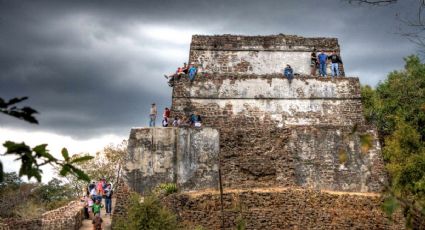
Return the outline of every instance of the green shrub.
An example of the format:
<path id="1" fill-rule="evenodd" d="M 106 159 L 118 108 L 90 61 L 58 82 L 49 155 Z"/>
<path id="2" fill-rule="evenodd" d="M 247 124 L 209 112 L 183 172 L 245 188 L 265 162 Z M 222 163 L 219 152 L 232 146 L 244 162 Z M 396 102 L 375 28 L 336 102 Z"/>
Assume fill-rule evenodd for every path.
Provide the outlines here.
<path id="1" fill-rule="evenodd" d="M 178 223 L 175 216 L 172 212 L 162 205 L 159 199 L 155 195 L 151 195 L 144 197 L 143 202 L 140 202 L 141 198 L 139 194 L 133 194 L 130 199 L 130 203 L 128 207 L 128 215 L 124 218 L 115 218 L 113 229 L 132 230 L 173 230 L 178 229 Z"/>
<path id="2" fill-rule="evenodd" d="M 161 184 L 160 184 L 155 188 L 155 192 L 158 194 L 163 194 L 167 195 L 175 193 L 178 191 L 175 183 L 163 183 Z"/>

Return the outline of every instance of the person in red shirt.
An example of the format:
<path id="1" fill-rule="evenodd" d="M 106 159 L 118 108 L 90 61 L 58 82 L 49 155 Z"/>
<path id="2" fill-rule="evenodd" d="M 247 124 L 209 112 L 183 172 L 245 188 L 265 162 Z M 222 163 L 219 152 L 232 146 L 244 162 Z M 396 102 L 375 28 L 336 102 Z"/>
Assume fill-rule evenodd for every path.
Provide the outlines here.
<path id="1" fill-rule="evenodd" d="M 166 107 L 163 114 L 164 119 L 166 117 L 168 120 L 170 116 L 170 112 L 169 108 Z"/>

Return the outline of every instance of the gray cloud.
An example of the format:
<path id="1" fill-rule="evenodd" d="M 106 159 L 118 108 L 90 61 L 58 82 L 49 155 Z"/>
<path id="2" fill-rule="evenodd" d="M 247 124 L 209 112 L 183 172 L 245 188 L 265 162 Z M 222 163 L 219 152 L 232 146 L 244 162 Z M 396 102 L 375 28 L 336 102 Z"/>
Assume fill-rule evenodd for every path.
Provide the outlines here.
<path id="1" fill-rule="evenodd" d="M 306 36 L 330 36 L 339 38 L 347 74 L 359 76 L 362 82 L 373 85 L 384 78 L 389 71 L 402 68 L 404 56 L 414 53 L 416 47 L 395 33 L 398 23 L 394 16 L 398 11 L 409 12 L 415 1 L 409 0 L 394 6 L 382 8 L 356 7 L 339 0 L 310 1 L 306 0 L 282 1 L 278 0 L 262 1 L 247 0 L 217 1 L 196 0 L 191 1 L 46 1 L 0 0 L 0 97 L 30 96 L 27 104 L 39 110 L 40 126 L 36 127 L 0 115 L 0 124 L 5 127 L 18 127 L 27 129 L 48 131 L 72 136 L 78 138 L 85 138 L 107 133 L 127 135 L 129 127 L 147 125 L 147 115 L 150 103 L 154 101 L 162 108 L 171 105 L 171 91 L 162 75 L 172 71 L 188 58 L 190 39 L 192 33 L 213 34 L 231 33 L 252 35 L 285 33 Z"/>

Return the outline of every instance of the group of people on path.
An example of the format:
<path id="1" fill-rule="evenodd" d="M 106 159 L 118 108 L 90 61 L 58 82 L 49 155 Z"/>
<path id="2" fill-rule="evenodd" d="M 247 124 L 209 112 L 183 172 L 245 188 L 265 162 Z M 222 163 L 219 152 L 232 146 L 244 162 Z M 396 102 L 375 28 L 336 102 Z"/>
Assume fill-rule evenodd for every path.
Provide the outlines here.
<path id="1" fill-rule="evenodd" d="M 331 54 L 327 54 L 323 49 L 317 56 L 317 53 L 315 49 L 311 54 L 311 60 L 310 64 L 311 70 L 311 75 L 316 76 L 317 74 L 317 70 L 319 70 L 319 75 L 323 77 L 327 77 L 327 72 L 328 64 L 330 64 L 331 76 L 333 77 L 331 78 L 340 76 L 339 69 L 339 64 L 343 64 L 342 63 L 340 56 L 334 51 L 331 52 Z M 292 67 L 291 67 L 288 63 L 283 72 L 284 76 L 291 82 L 294 77 L 294 71 Z"/>
<path id="2" fill-rule="evenodd" d="M 190 82 L 193 82 L 198 71 L 198 70 L 194 64 L 195 63 L 190 63 L 188 67 L 187 63 L 184 63 L 182 67 L 178 67 L 175 73 L 168 75 L 164 75 L 165 78 L 168 79 L 168 85 L 171 87 L 173 87 L 176 80 L 178 80 L 183 76 L 187 75 L 188 79 L 189 77 Z"/>
<path id="3" fill-rule="evenodd" d="M 184 117 L 176 116 L 171 120 L 170 116 L 171 112 L 169 108 L 167 106 L 164 110 L 163 114 L 162 127 L 201 127 L 202 125 L 202 119 L 198 112 L 193 113 L 188 116 L 182 116 Z M 149 117 L 150 119 L 149 123 L 149 127 L 155 127 L 156 120 L 157 116 L 157 110 L 156 105 L 157 104 L 153 103 L 151 105 Z"/>
<path id="4" fill-rule="evenodd" d="M 98 182 L 93 182 L 87 186 L 85 194 L 82 200 L 84 203 L 84 214 L 86 219 L 92 219 L 93 229 L 101 229 L 102 223 L 103 221 L 101 217 L 101 209 L 105 207 L 106 215 L 111 215 L 112 207 L 112 199 L 113 193 L 112 184 L 107 182 L 105 178 L 101 178 Z M 104 200 L 104 205 L 102 204 L 102 200 Z"/>

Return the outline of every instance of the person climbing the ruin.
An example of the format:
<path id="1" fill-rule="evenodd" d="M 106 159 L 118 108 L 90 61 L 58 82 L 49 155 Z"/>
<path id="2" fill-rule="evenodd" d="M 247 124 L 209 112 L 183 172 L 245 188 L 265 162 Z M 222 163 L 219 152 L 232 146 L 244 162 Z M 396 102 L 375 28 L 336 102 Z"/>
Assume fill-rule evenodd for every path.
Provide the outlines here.
<path id="1" fill-rule="evenodd" d="M 318 54 L 319 66 L 319 70 L 320 76 L 325 77 L 326 77 L 327 73 L 326 72 L 326 66 L 328 58 L 328 57 L 324 52 L 324 51 L 323 49 L 319 55 Z"/>
<path id="2" fill-rule="evenodd" d="M 93 226 L 93 230 L 102 230 L 102 226 L 103 220 L 100 215 L 100 213 L 97 213 L 93 219 L 92 222 Z"/>
<path id="3" fill-rule="evenodd" d="M 284 70 L 284 76 L 288 79 L 289 83 L 291 83 L 294 77 L 293 70 L 292 68 L 288 63 L 286 67 Z"/>
<path id="4" fill-rule="evenodd" d="M 197 69 L 193 64 L 193 62 L 190 66 L 189 70 L 188 75 L 190 82 L 193 82 L 195 80 L 195 76 L 196 76 L 198 70 Z"/>
<path id="5" fill-rule="evenodd" d="M 106 215 L 111 215 L 112 205 L 112 199 L 113 191 L 110 183 L 109 182 L 106 186 L 105 191 L 105 203 Z"/>
<path id="6" fill-rule="evenodd" d="M 317 69 L 318 65 L 318 62 L 316 53 L 316 49 L 313 49 L 313 52 L 311 54 L 311 64 L 310 62 L 311 70 L 311 74 L 312 76 L 316 76 Z"/>
<path id="7" fill-rule="evenodd" d="M 339 54 L 338 56 L 334 50 L 331 55 L 327 58 L 331 61 L 331 73 L 332 77 L 336 77 L 339 76 L 339 64 L 342 64 L 341 57 L 340 59 Z"/>
<path id="8" fill-rule="evenodd" d="M 155 127 L 157 113 L 157 109 L 155 103 L 152 103 L 151 105 L 149 117 L 150 117 L 149 127 Z"/>

